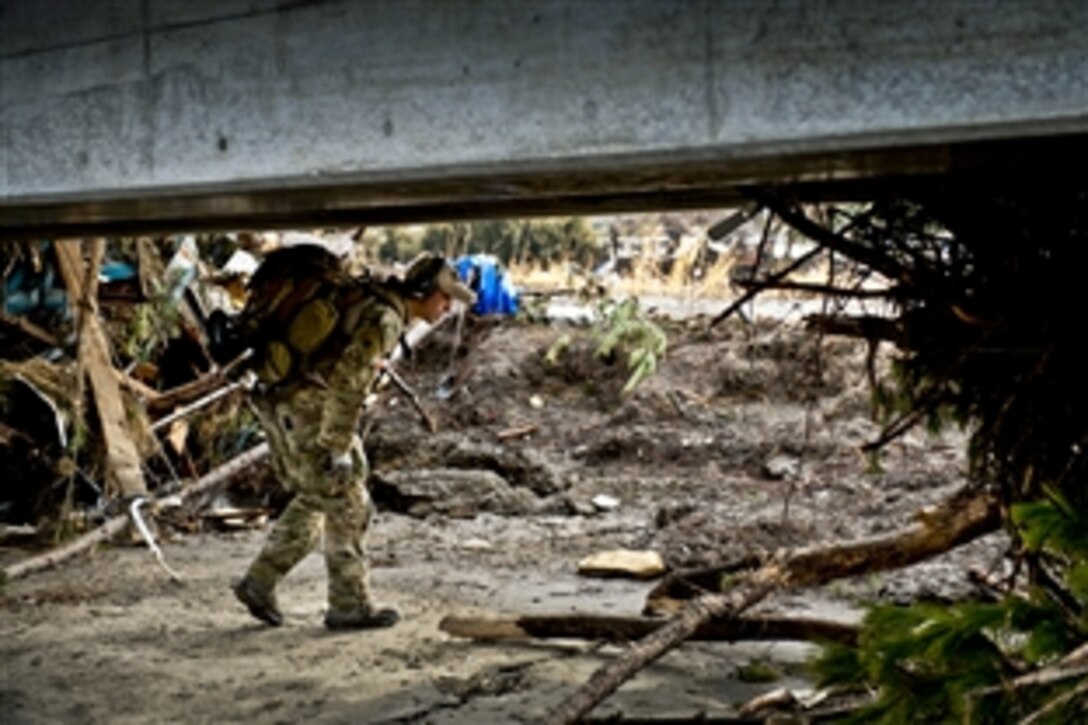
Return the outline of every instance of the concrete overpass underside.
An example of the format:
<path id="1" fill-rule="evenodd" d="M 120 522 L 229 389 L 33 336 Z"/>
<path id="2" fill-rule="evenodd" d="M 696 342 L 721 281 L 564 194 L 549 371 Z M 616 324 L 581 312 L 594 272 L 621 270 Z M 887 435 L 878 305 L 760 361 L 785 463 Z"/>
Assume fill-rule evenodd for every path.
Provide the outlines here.
<path id="1" fill-rule="evenodd" d="M 373 224 L 469 218 L 734 206 L 751 187 L 784 183 L 808 198 L 865 198 L 890 187 L 936 176 L 1048 178 L 1079 173 L 1088 149 L 1088 4 L 1080 0 L 991 0 L 874 2 L 851 0 L 759 2 L 696 0 L 508 1 L 208 0 L 107 0 L 89 6 L 77 0 L 0 0 L 0 238 L 165 232 L 194 229 Z"/>

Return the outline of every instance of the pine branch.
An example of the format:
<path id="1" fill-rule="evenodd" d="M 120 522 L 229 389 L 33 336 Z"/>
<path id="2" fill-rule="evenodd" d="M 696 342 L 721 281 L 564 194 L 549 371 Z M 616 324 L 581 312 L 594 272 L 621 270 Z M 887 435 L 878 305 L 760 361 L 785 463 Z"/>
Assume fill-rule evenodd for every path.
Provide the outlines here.
<path id="1" fill-rule="evenodd" d="M 1069 693 L 1071 699 L 1084 693 L 1084 689 L 1088 684 L 1088 664 L 1071 664 L 1068 657 L 1055 665 L 1032 672 L 1002 684 L 979 688 L 966 694 L 965 722 L 970 722 L 979 702 L 992 695 L 1010 695 L 1026 689 L 1052 685 L 1072 679 L 1083 677 L 1087 678 Z M 1041 709 L 1046 710 L 1054 702 L 1052 701 Z M 1028 717 L 1035 717 L 1041 711 L 1037 711 Z M 1054 706 L 1060 707 L 1064 702 Z"/>

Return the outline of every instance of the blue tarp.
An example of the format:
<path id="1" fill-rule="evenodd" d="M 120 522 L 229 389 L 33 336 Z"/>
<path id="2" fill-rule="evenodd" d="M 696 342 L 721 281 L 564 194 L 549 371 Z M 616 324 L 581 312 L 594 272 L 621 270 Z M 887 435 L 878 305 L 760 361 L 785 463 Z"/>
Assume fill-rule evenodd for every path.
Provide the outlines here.
<path id="1" fill-rule="evenodd" d="M 28 261 L 22 261 L 9 272 L 2 289 L 3 312 L 14 315 L 23 315 L 39 310 L 51 312 L 62 311 L 67 315 L 67 294 L 60 276 L 56 269 L 50 249 L 51 242 L 38 242 L 38 248 L 41 253 L 41 269 L 36 270 Z M 135 267 L 127 262 L 106 260 L 100 267 L 100 279 L 106 283 L 133 279 L 138 275 Z"/>
<path id="2" fill-rule="evenodd" d="M 59 276 L 56 272 L 51 259 L 44 258 L 42 269 L 36 270 L 28 263 L 24 262 L 16 266 L 9 274 L 4 284 L 3 295 L 3 311 L 9 314 L 22 315 L 40 309 L 51 311 L 64 310 L 67 305 L 67 296 Z"/>
<path id="3" fill-rule="evenodd" d="M 462 256 L 454 264 L 458 274 L 477 294 L 477 300 L 471 310 L 475 314 L 489 314 L 514 315 L 519 309 L 519 295 L 497 258 L 491 255 L 478 254 Z"/>

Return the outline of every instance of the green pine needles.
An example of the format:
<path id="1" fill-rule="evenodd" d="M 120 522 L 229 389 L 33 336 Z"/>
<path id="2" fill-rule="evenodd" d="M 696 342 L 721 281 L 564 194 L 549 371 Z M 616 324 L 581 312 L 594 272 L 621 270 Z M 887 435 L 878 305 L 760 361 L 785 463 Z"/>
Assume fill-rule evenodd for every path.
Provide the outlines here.
<path id="1" fill-rule="evenodd" d="M 1043 558 L 1051 571 L 1060 572 L 1057 582 L 1030 585 L 995 602 L 942 605 L 921 603 L 906 607 L 880 606 L 871 609 L 865 619 L 858 648 L 827 644 L 813 666 L 823 686 L 870 687 L 877 694 L 874 702 L 854 715 L 849 722 L 891 724 L 928 722 L 991 723 L 1019 722 L 1062 723 L 1078 721 L 1088 704 L 1088 675 L 1083 668 L 1058 668 L 1061 659 L 1085 641 L 1088 625 L 1084 610 L 1088 602 L 1088 524 L 1061 496 L 1052 493 L 1047 500 L 1014 505 L 1011 513 L 1027 555 Z"/>

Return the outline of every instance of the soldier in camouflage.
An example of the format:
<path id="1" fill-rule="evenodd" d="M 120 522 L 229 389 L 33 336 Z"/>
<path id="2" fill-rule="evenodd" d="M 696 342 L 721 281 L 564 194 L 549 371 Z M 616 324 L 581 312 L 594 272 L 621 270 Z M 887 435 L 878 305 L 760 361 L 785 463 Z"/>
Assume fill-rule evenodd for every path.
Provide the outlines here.
<path id="1" fill-rule="evenodd" d="M 375 607 L 368 585 L 368 567 L 365 556 L 365 537 L 372 509 L 366 487 L 369 466 L 357 430 L 365 400 L 406 326 L 417 318 L 433 324 L 450 310 L 452 299 L 471 305 L 475 298 L 443 258 L 423 254 L 410 265 L 403 277 L 362 306 L 355 332 L 325 379 L 255 395 L 255 405 L 272 453 L 275 471 L 284 487 L 295 494 L 273 528 L 264 547 L 243 578 L 232 585 L 235 594 L 253 616 L 274 627 L 284 622 L 274 593 L 278 582 L 315 548 L 324 529 L 324 552 L 328 581 L 328 607 L 324 624 L 331 629 L 360 629 L 392 626 L 400 619 L 396 609 Z"/>

